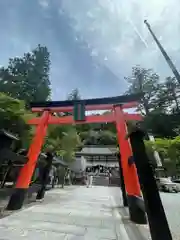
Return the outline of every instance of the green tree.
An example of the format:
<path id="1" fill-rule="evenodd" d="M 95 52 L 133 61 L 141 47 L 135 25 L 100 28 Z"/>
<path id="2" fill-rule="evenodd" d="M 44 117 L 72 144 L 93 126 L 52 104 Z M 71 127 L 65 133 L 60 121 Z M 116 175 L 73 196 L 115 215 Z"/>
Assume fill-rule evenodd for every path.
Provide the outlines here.
<path id="1" fill-rule="evenodd" d="M 154 107 L 153 103 L 156 97 L 156 93 L 158 86 L 159 80 L 159 76 L 155 73 L 154 73 L 152 69 L 147 69 L 139 67 L 141 66 L 137 66 L 132 68 L 132 75 L 126 78 L 125 78 L 130 84 L 129 88 L 127 92 L 127 93 L 131 94 L 143 92 L 145 94 L 144 95 L 141 100 L 141 109 L 144 113 L 145 110 L 145 115 L 149 114 L 150 110 Z"/>
<path id="2" fill-rule="evenodd" d="M 62 146 L 61 151 L 63 151 L 63 155 L 62 153 L 63 158 L 67 161 L 73 161 L 75 156 L 75 152 L 77 148 L 77 147 L 81 146 L 81 141 L 80 137 L 77 133 L 75 128 L 71 128 L 67 133 L 67 134 L 64 135 L 62 139 Z"/>
<path id="3" fill-rule="evenodd" d="M 18 99 L 23 100 L 27 103 L 34 101 L 43 101 L 47 100 L 50 96 L 50 91 L 49 70 L 50 64 L 49 53 L 46 47 L 41 47 L 43 46 L 38 45 L 38 47 L 34 49 L 31 53 L 25 53 L 22 58 L 18 57 L 9 60 L 9 64 L 8 64 L 7 68 L 2 67 L 0 70 L 0 91 L 5 93 L 14 98 Z"/>
<path id="4" fill-rule="evenodd" d="M 158 151 L 161 157 L 161 160 L 164 168 L 166 168 L 169 175 L 173 175 L 177 173 L 180 169 L 179 170 L 180 162 L 180 138 L 179 136 L 173 139 L 161 138 L 156 138 L 154 142 L 147 141 L 146 144 L 147 149 L 152 150 L 152 146 L 156 151 Z"/>
<path id="5" fill-rule="evenodd" d="M 159 86 L 156 93 L 156 99 L 154 103 L 155 107 L 149 114 L 145 119 L 145 121 L 147 128 L 152 130 L 152 132 L 154 132 L 156 136 L 161 137 L 167 137 L 167 138 L 176 136 L 180 133 L 179 129 L 180 129 L 179 124 L 180 120 L 179 99 L 179 87 L 177 83 L 175 78 L 167 77 Z"/>
<path id="6" fill-rule="evenodd" d="M 82 132 L 81 135 L 83 140 L 83 144 L 86 145 L 115 145 L 117 144 L 116 139 L 116 134 L 115 134 L 112 132 L 107 130 L 103 130 L 97 131 L 91 130 L 88 132 Z"/>
<path id="7" fill-rule="evenodd" d="M 43 148 L 46 149 L 50 149 L 59 156 L 63 157 L 66 161 L 72 161 L 74 158 L 75 152 L 77 148 L 77 147 L 81 146 L 81 139 L 79 135 L 78 135 L 74 126 L 69 126 L 65 125 L 63 126 L 59 126 L 53 125 L 55 126 L 50 126 L 48 130 L 48 135 L 47 133 L 45 144 Z"/>
<path id="8" fill-rule="evenodd" d="M 68 93 L 67 100 L 73 101 L 74 100 L 80 100 L 81 99 L 79 91 L 76 87 L 73 91 L 72 89 L 72 91 L 69 95 Z M 66 112 L 65 111 L 64 116 L 72 116 L 72 112 Z"/>
<path id="9" fill-rule="evenodd" d="M 34 132 L 32 127 L 31 126 L 27 124 L 27 121 L 33 117 L 33 114 L 32 114 L 26 110 L 24 101 L 21 101 L 17 99 L 12 98 L 2 93 L 0 93 L 0 129 L 4 129 L 16 135 L 20 138 L 20 147 L 28 147 L 29 144 L 31 139 Z"/>
<path id="10" fill-rule="evenodd" d="M 72 91 L 68 96 L 68 100 L 80 100 L 81 98 L 78 88 L 76 88 L 73 90 Z"/>
<path id="11" fill-rule="evenodd" d="M 79 133 L 82 141 L 84 142 L 88 139 L 89 135 L 89 128 L 88 131 L 83 131 Z"/>
<path id="12" fill-rule="evenodd" d="M 103 130 L 105 131 L 100 131 L 99 133 L 98 144 L 101 145 L 117 145 L 116 134 L 113 133 L 113 132 L 106 130 L 107 131 Z"/>
<path id="13" fill-rule="evenodd" d="M 89 132 L 93 127 L 92 124 L 77 124 L 76 127 L 77 132 L 81 135 L 82 139 L 84 135 L 83 133 L 85 132 L 85 134 Z"/>
<path id="14" fill-rule="evenodd" d="M 86 145 L 98 145 L 98 143 L 99 135 L 97 131 L 91 130 L 88 132 L 88 134 L 87 138 L 84 139 L 83 144 Z"/>
<path id="15" fill-rule="evenodd" d="M 144 92 L 144 96 L 141 100 L 140 109 L 144 115 L 144 127 L 154 135 L 158 137 L 175 137 L 180 131 L 179 123 L 180 119 L 179 102 L 179 87 L 175 79 L 170 77 L 166 78 L 164 82 L 159 82 L 159 76 L 151 69 L 145 69 L 137 66 L 132 69 L 132 75 L 126 78 L 130 84 L 129 88 L 127 92 L 131 94 L 132 93 Z"/>
<path id="16" fill-rule="evenodd" d="M 180 90 L 179 85 L 176 80 L 176 79 L 171 77 L 167 77 L 164 83 L 161 84 L 160 88 L 161 93 L 159 97 L 160 101 L 166 103 L 166 111 L 171 112 L 179 112 L 179 96 Z"/>

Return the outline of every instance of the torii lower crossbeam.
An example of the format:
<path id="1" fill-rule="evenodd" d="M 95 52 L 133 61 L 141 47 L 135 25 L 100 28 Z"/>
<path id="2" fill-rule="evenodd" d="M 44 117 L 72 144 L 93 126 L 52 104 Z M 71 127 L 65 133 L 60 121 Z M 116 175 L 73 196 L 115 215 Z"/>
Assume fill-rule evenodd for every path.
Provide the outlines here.
<path id="1" fill-rule="evenodd" d="M 50 116 L 48 122 L 48 124 L 79 124 L 96 123 L 111 123 L 115 122 L 115 118 L 113 114 L 107 114 L 105 115 L 96 115 L 86 116 L 86 120 L 84 121 L 74 121 L 73 117 L 71 116 L 62 117 L 58 117 Z M 140 121 L 142 120 L 142 116 L 139 114 L 132 114 L 124 113 L 125 120 L 127 121 L 131 120 Z M 40 122 L 41 118 L 36 118 L 30 119 L 28 123 L 31 125 L 38 125 Z"/>

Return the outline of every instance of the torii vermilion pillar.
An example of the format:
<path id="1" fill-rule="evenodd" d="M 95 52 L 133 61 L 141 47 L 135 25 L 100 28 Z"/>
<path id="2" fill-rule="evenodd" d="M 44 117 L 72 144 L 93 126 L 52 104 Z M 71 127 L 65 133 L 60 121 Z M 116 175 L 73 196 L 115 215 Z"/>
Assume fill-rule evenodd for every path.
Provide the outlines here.
<path id="1" fill-rule="evenodd" d="M 28 159 L 27 163 L 21 169 L 16 183 L 15 190 L 11 197 L 7 207 L 8 210 L 16 210 L 21 208 L 25 199 L 26 194 L 28 189 L 31 182 L 31 179 L 35 169 L 38 157 L 40 153 L 43 143 L 43 141 L 46 135 L 46 132 L 48 124 L 48 120 L 50 115 L 49 111 L 44 111 L 37 127 L 35 135 L 33 139 L 27 155 Z"/>
<path id="2" fill-rule="evenodd" d="M 126 138 L 127 132 L 126 120 L 121 105 L 116 105 L 114 108 L 114 112 L 116 121 L 117 135 L 120 148 L 121 158 L 120 160 L 122 165 L 124 181 L 127 194 L 127 198 L 128 202 L 130 217 L 131 220 L 137 223 L 142 224 L 146 223 L 146 217 L 144 213 L 144 210 L 140 207 L 142 200 L 141 196 L 141 192 L 137 171 L 135 164 L 133 160 L 133 155 L 130 143 L 128 139 Z"/>
<path id="3" fill-rule="evenodd" d="M 31 106 L 33 112 L 41 112 L 42 116 L 30 120 L 29 123 L 37 126 L 36 133 L 28 152 L 28 161 L 21 170 L 16 183 L 15 190 L 10 199 L 7 209 L 12 210 L 20 209 L 22 206 L 31 181 L 32 176 L 41 150 L 46 133 L 47 128 L 49 124 L 76 124 L 112 122 L 116 124 L 118 140 L 120 148 L 121 158 L 121 164 L 123 171 L 125 186 L 128 198 L 128 203 L 131 221 L 132 220 L 138 223 L 145 223 L 145 213 L 139 207 L 138 201 L 142 201 L 141 197 L 140 186 L 135 165 L 134 163 L 129 163 L 129 160 L 132 155 L 131 147 L 126 137 L 126 120 L 141 120 L 141 116 L 137 114 L 132 114 L 124 113 L 123 109 L 135 107 L 138 105 L 136 101 L 140 99 L 140 95 L 125 95 L 123 96 L 109 98 L 91 99 L 75 101 L 62 101 L 52 102 L 32 103 Z M 87 116 L 81 111 L 85 111 L 102 110 L 110 110 L 112 111 L 108 114 L 96 116 L 96 115 Z M 75 119 L 71 116 L 63 117 L 56 117 L 51 114 L 55 112 L 73 112 L 76 108 L 79 113 L 74 113 Z"/>

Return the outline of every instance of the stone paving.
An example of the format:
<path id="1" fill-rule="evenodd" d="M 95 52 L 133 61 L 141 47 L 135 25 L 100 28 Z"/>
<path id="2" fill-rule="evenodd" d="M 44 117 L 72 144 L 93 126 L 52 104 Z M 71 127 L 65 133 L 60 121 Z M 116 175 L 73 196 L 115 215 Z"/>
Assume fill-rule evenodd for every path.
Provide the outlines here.
<path id="1" fill-rule="evenodd" d="M 63 189 L 57 189 L 47 192 L 44 202 L 35 205 L 13 214 L 0 220 L 0 240 L 14 240 L 19 239 L 34 240 L 49 239 L 53 240 L 57 239 L 70 240 L 113 240 L 117 239 L 126 240 L 143 240 L 145 239 L 135 224 L 130 223 L 127 217 L 119 213 L 122 208 L 117 206 L 117 200 L 120 206 L 120 192 L 119 188 L 98 187 L 94 186 L 92 188 L 80 187 L 70 187 Z M 124 214 L 127 215 L 126 210 Z"/>

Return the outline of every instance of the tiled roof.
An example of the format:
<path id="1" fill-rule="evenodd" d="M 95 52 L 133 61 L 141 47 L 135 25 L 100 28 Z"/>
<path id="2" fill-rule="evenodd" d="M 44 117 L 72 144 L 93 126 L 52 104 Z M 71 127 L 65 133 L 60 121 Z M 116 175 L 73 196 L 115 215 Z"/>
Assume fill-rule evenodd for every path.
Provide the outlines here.
<path id="1" fill-rule="evenodd" d="M 116 147 L 114 146 L 95 146 L 92 145 L 88 146 L 83 147 L 82 151 L 81 149 L 81 153 L 86 154 L 94 155 L 98 154 L 96 155 L 102 154 L 106 155 L 115 154 L 116 150 Z"/>

